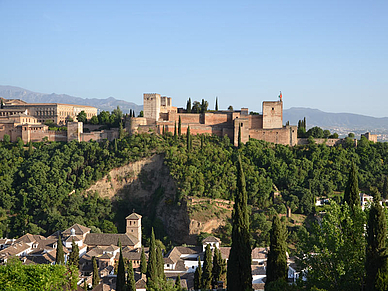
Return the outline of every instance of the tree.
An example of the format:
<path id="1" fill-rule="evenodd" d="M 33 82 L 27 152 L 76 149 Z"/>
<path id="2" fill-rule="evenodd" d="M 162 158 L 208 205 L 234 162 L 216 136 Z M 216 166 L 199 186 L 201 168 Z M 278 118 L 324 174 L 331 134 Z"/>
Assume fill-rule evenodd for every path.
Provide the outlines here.
<path id="1" fill-rule="evenodd" d="M 324 133 L 322 129 L 322 128 L 315 126 L 317 127 L 310 128 L 307 132 L 307 137 L 313 136 L 311 137 L 315 138 L 322 138 L 324 137 Z"/>
<path id="2" fill-rule="evenodd" d="M 215 107 L 215 111 L 218 111 L 218 97 L 216 97 Z"/>
<path id="3" fill-rule="evenodd" d="M 116 288 L 117 291 L 125 291 L 126 287 L 125 276 L 125 267 L 122 253 L 122 249 L 120 246 L 120 253 L 119 257 L 117 273 Z"/>
<path id="4" fill-rule="evenodd" d="M 201 113 L 205 113 L 208 109 L 208 102 L 203 99 L 202 98 L 201 107 Z"/>
<path id="5" fill-rule="evenodd" d="M 136 291 L 136 284 L 134 276 L 134 272 L 133 267 L 131 259 L 129 262 L 127 278 L 127 290 L 130 291 Z"/>
<path id="6" fill-rule="evenodd" d="M 178 126 L 178 136 L 181 136 L 181 118 L 179 115 Z"/>
<path id="7" fill-rule="evenodd" d="M 191 98 L 189 98 L 189 100 L 187 102 L 186 109 L 187 113 L 191 113 Z"/>
<path id="8" fill-rule="evenodd" d="M 68 260 L 69 265 L 74 265 L 78 270 L 79 266 L 79 248 L 77 244 L 75 242 L 73 238 L 72 241 L 72 249 L 69 256 L 69 262 Z"/>
<path id="9" fill-rule="evenodd" d="M 192 113 L 201 113 L 201 103 L 197 101 L 194 101 L 193 104 L 192 109 Z"/>
<path id="10" fill-rule="evenodd" d="M 119 127 L 119 139 L 125 138 L 124 137 L 125 135 L 125 131 L 124 131 L 122 122 L 120 120 Z"/>
<path id="11" fill-rule="evenodd" d="M 276 281 L 280 279 L 287 280 L 287 274 L 288 272 L 286 250 L 287 252 L 286 238 L 287 234 L 285 226 L 280 220 L 279 215 L 274 215 L 273 222 L 271 231 L 270 236 L 270 248 L 268 253 L 266 273 L 266 285 L 271 282 Z"/>
<path id="12" fill-rule="evenodd" d="M 241 125 L 239 122 L 238 137 L 238 148 L 240 148 L 242 143 L 241 138 Z"/>
<path id="13" fill-rule="evenodd" d="M 231 104 L 228 108 L 229 111 L 234 111 L 233 106 Z"/>
<path id="14" fill-rule="evenodd" d="M 326 130 L 328 129 L 324 130 L 323 131 L 323 137 L 325 138 L 329 138 L 330 134 L 331 136 L 330 130 Z"/>
<path id="15" fill-rule="evenodd" d="M 225 281 L 226 265 L 225 261 L 222 257 L 220 252 L 217 246 L 214 250 L 213 260 L 212 277 L 213 284 L 212 284 L 214 289 L 216 289 L 219 281 Z"/>
<path id="16" fill-rule="evenodd" d="M 6 144 L 10 143 L 10 135 L 6 134 L 4 134 L 3 139 L 3 140 Z"/>
<path id="17" fill-rule="evenodd" d="M 190 152 L 192 148 L 192 141 L 190 131 L 190 126 L 188 126 L 187 131 L 187 151 Z"/>
<path id="18" fill-rule="evenodd" d="M 89 123 L 93 125 L 97 125 L 99 122 L 98 117 L 96 116 L 92 116 L 89 122 Z"/>
<path id="19" fill-rule="evenodd" d="M 202 270 L 200 257 L 198 255 L 198 266 L 195 271 L 194 276 L 194 289 L 197 290 L 201 289 L 202 287 Z"/>
<path id="20" fill-rule="evenodd" d="M 3 109 L 4 107 L 3 99 L 1 99 L 0 109 Z"/>
<path id="21" fill-rule="evenodd" d="M 388 176 L 384 176 L 384 179 L 382 191 L 382 198 L 387 199 L 388 199 Z"/>
<path id="22" fill-rule="evenodd" d="M 160 279 L 165 280 L 166 278 L 165 274 L 164 273 L 164 261 L 162 251 L 160 247 L 158 246 L 157 245 L 156 251 L 157 269 L 157 275 Z"/>
<path id="23" fill-rule="evenodd" d="M 237 167 L 237 183 L 234 208 L 232 218 L 233 225 L 232 232 L 232 243 L 228 262 L 227 277 L 227 291 L 241 290 L 245 291 L 252 290 L 251 253 L 249 225 L 249 218 L 247 206 L 247 196 L 245 178 L 242 167 L 241 158 L 238 154 Z"/>
<path id="24" fill-rule="evenodd" d="M 351 133 L 348 134 L 349 139 L 350 138 L 354 138 L 355 136 L 355 134 L 351 132 Z"/>
<path id="25" fill-rule="evenodd" d="M 207 289 L 205 290 L 211 289 L 212 283 L 212 252 L 209 244 L 206 245 L 205 251 L 203 267 L 202 280 L 202 285 L 201 283 L 202 288 Z"/>
<path id="26" fill-rule="evenodd" d="M 174 131 L 174 136 L 176 140 L 177 137 L 177 127 L 176 122 L 175 120 Z"/>
<path id="27" fill-rule="evenodd" d="M 297 258 L 299 258 L 300 268 L 308 271 L 304 274 L 306 278 L 305 284 L 308 290 L 313 287 L 325 290 L 360 290 L 362 285 L 365 272 L 365 248 L 364 229 L 365 221 L 364 212 L 358 207 L 353 212 L 346 203 L 341 207 L 333 201 L 326 209 L 326 213 L 323 217 L 320 223 L 313 223 L 309 234 L 306 230 L 300 232 Z M 348 233 L 351 229 L 351 235 Z"/>
<path id="28" fill-rule="evenodd" d="M 379 270 L 382 274 L 387 263 L 386 242 L 386 221 L 384 212 L 382 207 L 379 202 L 380 198 L 378 194 L 374 199 L 369 212 L 369 216 L 367 225 L 366 236 L 366 240 L 367 244 L 366 249 L 366 281 L 365 279 L 366 286 L 366 290 L 379 290 L 376 286 Z M 382 282 L 378 283 L 381 287 Z M 380 279 L 381 282 L 386 280 Z M 388 280 L 384 283 L 387 284 Z M 387 289 L 380 289 L 385 290 Z"/>
<path id="29" fill-rule="evenodd" d="M 143 117 L 144 113 L 143 114 L 143 110 L 141 110 L 138 115 L 138 117 Z"/>
<path id="30" fill-rule="evenodd" d="M 146 274 L 147 270 L 147 262 L 146 257 L 144 252 L 144 248 L 142 247 L 141 257 L 140 264 L 140 270 L 142 274 Z"/>
<path id="31" fill-rule="evenodd" d="M 56 264 L 64 264 L 65 260 L 64 258 L 63 243 L 62 245 L 61 235 L 59 235 L 57 243 L 56 261 Z"/>
<path id="32" fill-rule="evenodd" d="M 155 282 L 158 276 L 158 270 L 157 263 L 156 250 L 155 237 L 153 228 L 152 227 L 151 235 L 149 251 L 149 257 L 147 267 L 147 287 L 152 287 Z"/>
<path id="33" fill-rule="evenodd" d="M 181 282 L 181 280 L 180 275 L 178 275 L 175 282 L 175 290 L 178 291 L 182 291 Z"/>
<path id="34" fill-rule="evenodd" d="M 352 209 L 360 205 L 359 191 L 358 184 L 358 180 L 356 167 L 353 161 L 349 172 L 348 180 L 344 195 L 344 200 Z"/>
<path id="35" fill-rule="evenodd" d="M 87 121 L 87 116 L 85 112 L 86 111 L 82 111 L 77 115 L 77 119 L 79 123 L 80 122 L 86 123 Z"/>
<path id="36" fill-rule="evenodd" d="M 99 284 L 100 280 L 97 264 L 96 259 L 93 255 L 92 260 L 93 269 L 92 282 L 92 288 L 93 288 Z"/>

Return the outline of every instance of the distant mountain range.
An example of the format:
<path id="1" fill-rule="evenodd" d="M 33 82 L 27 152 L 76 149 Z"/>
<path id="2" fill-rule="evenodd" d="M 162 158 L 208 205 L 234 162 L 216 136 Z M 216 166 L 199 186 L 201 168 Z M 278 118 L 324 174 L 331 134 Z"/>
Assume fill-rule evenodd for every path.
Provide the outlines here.
<path id="1" fill-rule="evenodd" d="M 93 106 L 97 108 L 101 111 L 105 110 L 110 112 L 114 109 L 116 109 L 118 105 L 123 112 L 128 114 L 130 109 L 134 110 L 137 115 L 142 109 L 144 107 L 133 103 L 122 100 L 118 100 L 112 97 L 104 99 L 90 98 L 84 98 L 76 97 L 64 94 L 48 94 L 33 92 L 22 88 L 11 86 L 4 86 L 0 85 L 0 97 L 8 99 L 20 99 L 29 103 L 61 103 L 83 105 Z"/>

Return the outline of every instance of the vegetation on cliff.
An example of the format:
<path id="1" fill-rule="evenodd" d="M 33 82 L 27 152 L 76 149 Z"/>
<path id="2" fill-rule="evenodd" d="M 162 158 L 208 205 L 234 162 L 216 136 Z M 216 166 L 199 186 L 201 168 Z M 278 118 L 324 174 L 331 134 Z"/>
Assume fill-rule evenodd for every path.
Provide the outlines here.
<path id="1" fill-rule="evenodd" d="M 148 134 L 127 136 L 112 142 L 33 143 L 24 147 L 19 143 L 0 142 L 0 236 L 15 237 L 27 232 L 48 235 L 59 229 L 65 229 L 76 222 L 93 228 L 94 231 L 115 232 L 117 223 L 118 206 L 113 207 L 112 201 L 99 197 L 98 193 L 84 193 L 86 189 L 93 183 L 108 174 L 111 169 L 158 153 L 165 154 L 165 162 L 178 188 L 175 200 L 168 203 L 179 205 L 186 197 L 218 198 L 232 200 L 237 186 L 237 170 L 232 160 L 234 148 L 229 139 L 210 136 L 191 136 L 192 147 L 188 152 L 186 138 L 167 133 L 163 136 Z M 248 200 L 252 212 L 251 219 L 251 227 L 254 240 L 260 245 L 268 245 L 271 223 L 268 218 L 275 213 L 286 213 L 286 205 L 294 213 L 308 215 L 314 212 L 315 198 L 323 196 L 331 196 L 335 193 L 344 191 L 351 163 L 354 162 L 358 170 L 359 188 L 367 193 L 372 186 L 384 194 L 387 188 L 388 164 L 388 143 L 370 143 L 363 137 L 356 147 L 329 147 L 312 143 L 303 147 L 297 146 L 292 148 L 287 146 L 270 144 L 262 141 L 251 140 L 239 149 L 242 167 L 245 175 Z M 220 232 L 223 242 L 230 244 L 231 224 L 227 223 Z M 274 198 L 270 196 L 276 189 L 281 195 Z M 155 197 L 163 196 L 164 189 L 159 189 Z M 288 240 L 297 240 L 292 232 Z M 157 221 L 153 219 L 147 230 Z"/>

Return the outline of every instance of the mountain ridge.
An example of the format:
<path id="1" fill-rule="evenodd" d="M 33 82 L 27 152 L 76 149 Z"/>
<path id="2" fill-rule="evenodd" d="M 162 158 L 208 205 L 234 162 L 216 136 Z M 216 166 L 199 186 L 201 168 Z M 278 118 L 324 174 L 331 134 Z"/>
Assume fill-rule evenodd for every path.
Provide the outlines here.
<path id="1" fill-rule="evenodd" d="M 0 85 L 0 97 L 8 99 L 20 99 L 29 103 L 63 103 L 72 104 L 93 106 L 97 108 L 101 111 L 111 111 L 119 106 L 121 110 L 125 113 L 129 113 L 130 109 L 134 110 L 137 114 L 141 111 L 143 107 L 142 105 L 138 105 L 132 102 L 128 102 L 123 100 L 119 100 L 113 97 L 109 97 L 104 99 L 94 98 L 85 98 L 77 97 L 65 94 L 63 94 L 49 93 L 51 94 L 34 92 L 20 87 L 5 85 Z"/>

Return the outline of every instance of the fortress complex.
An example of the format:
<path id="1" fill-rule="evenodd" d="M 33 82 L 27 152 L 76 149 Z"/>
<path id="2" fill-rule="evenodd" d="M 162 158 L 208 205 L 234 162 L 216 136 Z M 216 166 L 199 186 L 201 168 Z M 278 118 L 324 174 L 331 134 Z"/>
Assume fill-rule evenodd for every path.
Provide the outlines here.
<path id="1" fill-rule="evenodd" d="M 283 103 L 281 94 L 278 101 L 264 101 L 262 107 L 262 114 L 249 114 L 248 108 L 241 108 L 241 110 L 228 110 L 210 111 L 203 113 L 187 113 L 185 109 L 173 107 L 171 98 L 154 93 L 145 93 L 143 97 L 143 112 L 144 117 L 134 117 L 130 119 L 128 126 L 131 133 L 142 132 L 146 132 L 153 130 L 160 134 L 164 131 L 174 133 L 175 123 L 177 127 L 180 118 L 181 122 L 181 130 L 182 134 L 186 133 L 189 126 L 191 134 L 207 134 L 221 136 L 228 136 L 236 146 L 238 143 L 238 132 L 241 127 L 241 140 L 244 144 L 251 138 L 279 144 L 294 146 L 298 143 L 297 136 L 297 126 L 283 126 Z"/>

